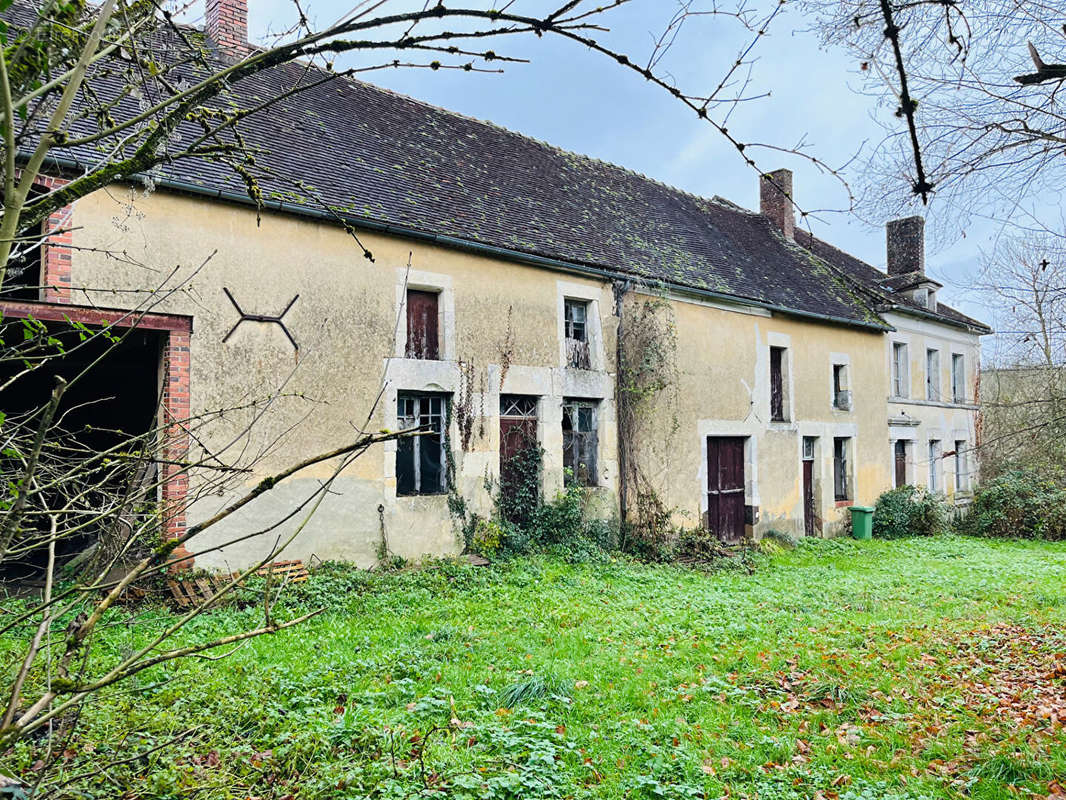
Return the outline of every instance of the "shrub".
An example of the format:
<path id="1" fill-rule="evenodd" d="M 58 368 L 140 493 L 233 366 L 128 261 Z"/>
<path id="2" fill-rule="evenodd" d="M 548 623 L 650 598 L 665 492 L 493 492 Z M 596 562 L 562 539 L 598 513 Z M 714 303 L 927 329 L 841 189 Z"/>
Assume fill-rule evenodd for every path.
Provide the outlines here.
<path id="1" fill-rule="evenodd" d="M 907 485 L 890 490 L 882 494 L 876 502 L 873 518 L 873 534 L 875 538 L 893 539 L 911 536 L 928 536 L 945 532 L 949 527 L 949 512 L 947 504 L 942 495 Z"/>
<path id="2" fill-rule="evenodd" d="M 1029 470 L 1015 470 L 1007 472 L 984 484 L 975 493 L 974 500 L 969 512 L 958 524 L 962 532 L 985 537 L 1066 540 L 1066 490 L 1059 482 Z"/>

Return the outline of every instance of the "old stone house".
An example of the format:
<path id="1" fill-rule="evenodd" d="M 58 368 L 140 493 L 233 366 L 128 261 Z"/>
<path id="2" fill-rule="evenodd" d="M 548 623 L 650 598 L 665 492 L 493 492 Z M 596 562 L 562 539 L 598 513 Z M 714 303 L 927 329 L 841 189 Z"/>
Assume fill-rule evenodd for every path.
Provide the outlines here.
<path id="1" fill-rule="evenodd" d="M 184 507 L 199 478 L 171 466 L 182 453 L 168 453 L 163 497 L 172 532 L 210 514 L 261 477 L 367 430 L 426 426 L 429 434 L 375 446 L 345 471 L 287 554 L 373 563 L 381 541 L 403 557 L 456 552 L 460 545 L 449 493 L 484 515 L 492 512 L 491 486 L 516 430 L 535 437 L 543 451 L 543 494 L 551 497 L 569 478 L 591 487 L 592 512 L 612 517 L 650 492 L 678 525 L 706 525 L 729 541 L 775 529 L 817 535 L 834 533 L 848 505 L 871 502 L 894 483 L 923 484 L 961 500 L 976 479 L 979 337 L 989 329 L 943 304 L 924 269 L 922 219 L 889 222 L 886 274 L 795 227 L 787 170 L 763 178 L 758 213 L 717 198 L 696 197 L 639 175 L 352 79 L 313 87 L 245 123 L 242 135 L 261 152 L 263 211 L 256 210 L 239 179 L 215 163 L 179 162 L 142 181 L 84 197 L 49 223 L 70 232 L 51 236 L 27 280 L 0 300 L 4 315 L 137 326 L 119 375 L 122 396 L 161 397 L 160 414 L 174 421 L 270 395 L 269 412 L 235 411 L 186 446 L 230 458 L 255 453 L 254 471 Z M 325 464 L 290 479 L 194 543 L 201 550 L 287 516 L 329 472 Z M 666 378 L 638 409 L 627 407 L 626 347 L 654 348 Z M 209 0 L 206 35 L 222 47 L 246 41 L 245 4 Z M 271 543 L 252 538 L 198 558 L 208 568 L 247 563 Z M 300 77 L 295 66 L 259 75 L 233 87 L 238 94 L 261 97 Z M 51 182 L 79 169 L 87 155 L 74 151 L 50 163 Z M 235 444 L 232 437 L 254 416 L 253 432 Z"/>

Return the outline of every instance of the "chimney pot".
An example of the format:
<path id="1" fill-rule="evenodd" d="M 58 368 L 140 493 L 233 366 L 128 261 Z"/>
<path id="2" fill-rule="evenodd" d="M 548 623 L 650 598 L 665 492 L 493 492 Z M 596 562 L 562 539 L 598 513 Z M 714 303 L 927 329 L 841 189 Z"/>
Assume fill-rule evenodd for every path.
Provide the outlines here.
<path id="1" fill-rule="evenodd" d="M 787 169 L 780 169 L 760 177 L 760 211 L 788 240 L 793 241 L 795 221 L 792 201 L 793 189 L 793 172 Z"/>
<path id="2" fill-rule="evenodd" d="M 924 244 L 924 218 L 919 215 L 890 221 L 886 224 L 887 269 L 888 275 L 899 275 L 913 273 L 924 274 L 925 263 Z"/>
<path id="3" fill-rule="evenodd" d="M 221 50 L 231 53 L 242 54 L 248 47 L 247 38 L 247 0 L 206 0 L 205 31 L 208 38 Z"/>

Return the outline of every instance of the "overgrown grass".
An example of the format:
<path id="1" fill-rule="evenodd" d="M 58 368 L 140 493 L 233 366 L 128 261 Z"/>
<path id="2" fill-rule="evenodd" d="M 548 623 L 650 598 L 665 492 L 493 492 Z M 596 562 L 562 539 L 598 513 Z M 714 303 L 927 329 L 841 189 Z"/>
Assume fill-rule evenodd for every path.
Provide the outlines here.
<path id="1" fill-rule="evenodd" d="M 101 697 L 88 709 L 63 761 L 67 777 L 137 753 L 194 728 L 175 745 L 105 771 L 82 797 L 448 798 L 678 798 L 736 796 L 767 798 L 1002 798 L 1049 794 L 1049 783 L 1066 772 L 1064 732 L 1049 719 L 999 704 L 995 688 L 1003 683 L 1011 696 L 1031 672 L 1062 696 L 1066 685 L 1037 666 L 1066 649 L 1066 545 L 937 537 L 887 542 L 817 541 L 755 560 L 755 569 L 706 573 L 618 560 L 575 565 L 543 556 L 480 569 L 450 564 L 390 576 L 326 569 L 291 599 L 287 612 L 321 603 L 330 609 L 298 630 L 253 641 L 220 662 L 191 661 L 149 673 Z M 127 618 L 117 614 L 98 644 L 102 654 L 118 654 L 173 618 L 165 610 L 147 609 Z M 223 609 L 194 622 L 182 636 L 191 641 L 254 624 L 260 609 Z M 40 752 L 26 745 L 2 756 L 0 770 L 30 775 Z M 0 653 L 9 665 L 13 641 Z"/>

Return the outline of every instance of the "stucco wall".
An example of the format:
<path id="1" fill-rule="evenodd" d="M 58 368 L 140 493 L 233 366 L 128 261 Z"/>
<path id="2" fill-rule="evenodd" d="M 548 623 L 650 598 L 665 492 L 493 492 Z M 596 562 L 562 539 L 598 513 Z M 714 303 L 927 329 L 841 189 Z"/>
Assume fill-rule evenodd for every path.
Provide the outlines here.
<path id="1" fill-rule="evenodd" d="M 979 411 L 980 337 L 963 330 L 902 314 L 892 313 L 884 317 L 896 330 L 887 336 L 885 355 L 886 372 L 892 375 L 893 343 L 906 344 L 908 360 L 907 397 L 896 396 L 891 386 L 888 396 L 888 414 L 890 421 L 890 448 L 899 440 L 906 442 L 907 461 L 906 470 L 907 483 L 928 488 L 931 468 L 936 471 L 937 489 L 956 502 L 965 502 L 979 477 L 977 452 Z M 926 355 L 930 348 L 939 351 L 940 400 L 927 398 Z M 952 395 L 951 363 L 953 354 L 963 355 L 965 367 L 965 396 L 960 404 Z M 930 463 L 929 440 L 941 441 L 941 454 L 950 454 Z M 959 462 L 950 453 L 955 452 L 955 441 L 966 441 L 968 449 L 962 453 Z M 963 491 L 956 498 L 957 466 L 961 466 Z"/>
<path id="2" fill-rule="evenodd" d="M 450 433 L 456 488 L 475 513 L 492 510 L 486 485 L 498 472 L 500 393 L 538 396 L 539 435 L 545 454 L 545 493 L 551 495 L 563 487 L 562 400 L 569 397 L 600 400 L 597 506 L 607 515 L 617 510 L 618 473 L 614 370 L 617 322 L 609 283 L 361 231 L 360 244 L 337 226 L 266 211 L 260 225 L 251 209 L 177 195 L 116 189 L 82 199 L 75 207 L 73 302 L 124 308 L 147 304 L 157 311 L 193 315 L 191 374 L 193 415 L 234 408 L 196 433 L 204 448 L 222 463 L 251 469 L 197 499 L 188 514 L 191 524 L 216 511 L 263 478 L 298 460 L 354 440 L 361 431 L 395 430 L 397 391 L 440 391 L 473 410 L 472 436 L 465 452 L 454 413 Z M 758 508 L 758 521 L 748 532 L 803 531 L 802 450 L 804 436 L 815 438 L 815 501 L 825 535 L 835 533 L 850 503 L 868 504 L 892 484 L 892 438 L 974 439 L 973 410 L 914 402 L 885 405 L 889 394 L 891 341 L 904 337 L 912 348 L 912 397 L 920 397 L 925 342 L 942 335 L 942 384 L 949 387 L 951 349 L 966 347 L 971 381 L 976 377 L 976 340 L 941 326 L 896 319 L 897 335 L 784 316 L 749 307 L 670 296 L 665 302 L 676 332 L 676 386 L 657 396 L 636 438 L 642 468 L 679 524 L 699 525 L 706 509 L 706 437 L 741 436 L 745 442 L 745 504 Z M 286 554 L 373 564 L 383 540 L 392 552 L 410 558 L 457 551 L 461 542 L 445 496 L 397 497 L 395 443 L 390 442 L 372 448 L 336 477 L 330 491 Z M 197 551 L 268 528 L 265 534 L 197 558 L 204 567 L 243 565 L 304 523 L 304 512 L 292 513 L 336 467 L 328 462 L 295 476 L 193 543 Z M 440 292 L 441 360 L 424 362 L 405 358 L 404 286 Z M 568 297 L 590 301 L 591 371 L 564 368 L 563 302 Z M 786 422 L 770 421 L 770 346 L 785 347 Z M 838 504 L 833 493 L 833 437 L 850 438 L 851 498 Z M 247 313 L 278 314 L 295 298 L 284 321 L 300 346 L 297 353 L 279 325 L 240 320 L 223 287 Z M 845 364 L 851 409 L 833 407 L 833 364 Z M 627 314 L 654 294 L 629 291 L 625 299 Z M 889 427 L 904 410 L 919 420 L 918 426 Z"/>
<path id="3" fill-rule="evenodd" d="M 814 476 L 816 506 L 826 535 L 836 532 L 848 504 L 871 503 L 889 484 L 885 406 L 887 383 L 882 363 L 884 334 L 817 322 L 800 321 L 741 306 L 715 305 L 673 297 L 668 300 L 677 331 L 678 392 L 661 394 L 656 414 L 677 419 L 674 432 L 660 428 L 642 450 L 647 470 L 668 507 L 675 509 L 678 523 L 692 526 L 700 523 L 707 506 L 706 437 L 711 436 L 745 436 L 745 504 L 759 507 L 758 521 L 751 532 L 757 536 L 770 529 L 803 533 L 802 437 L 816 437 Z M 837 504 L 833 491 L 833 437 L 852 438 L 852 503 Z M 769 347 L 786 347 L 785 386 L 788 422 L 771 422 Z M 851 411 L 833 408 L 833 363 L 846 365 L 853 398 Z M 638 295 L 626 302 L 642 303 Z"/>
<path id="4" fill-rule="evenodd" d="M 396 391 L 421 390 L 458 394 L 467 388 L 475 417 L 469 450 L 463 453 L 455 420 L 450 430 L 457 486 L 473 511 L 490 511 L 484 480 L 497 472 L 500 392 L 538 395 L 546 490 L 550 495 L 563 486 L 561 408 L 563 397 L 600 399 L 600 505 L 613 509 L 616 485 L 613 375 L 614 331 L 611 288 L 603 283 L 383 236 L 359 234 L 374 262 L 339 227 L 267 212 L 258 226 L 252 209 L 158 192 L 151 195 L 115 190 L 82 199 L 75 208 L 74 302 L 126 308 L 147 301 L 154 310 L 194 315 L 191 376 L 193 414 L 259 403 L 255 409 L 233 411 L 201 432 L 202 443 L 228 465 L 253 464 L 251 472 L 219 491 L 199 498 L 189 511 L 190 525 L 219 509 L 245 489 L 297 459 L 324 452 L 356 438 L 360 431 L 396 430 Z M 444 496 L 396 497 L 394 442 L 375 446 L 344 471 L 286 555 L 373 563 L 384 533 L 392 552 L 408 557 L 455 552 L 460 542 Z M 192 549 L 203 549 L 277 523 L 308 497 L 335 466 L 329 462 L 300 473 L 198 539 Z M 401 312 L 404 282 L 442 292 L 442 361 L 403 359 L 404 321 Z M 561 315 L 564 296 L 592 300 L 593 371 L 563 369 Z M 197 558 L 199 565 L 217 567 L 244 564 L 303 521 L 299 514 L 265 535 Z M 276 315 L 298 294 L 284 321 L 301 347 L 298 355 L 278 325 L 245 321 L 223 342 L 239 316 L 222 290 L 226 286 L 245 312 Z M 473 365 L 473 379 L 463 388 L 459 361 Z M 153 298 L 128 292 L 131 286 L 156 291 Z M 385 389 L 373 414 L 370 407 L 383 384 Z M 123 258 L 108 257 L 103 251 L 126 253 Z"/>

